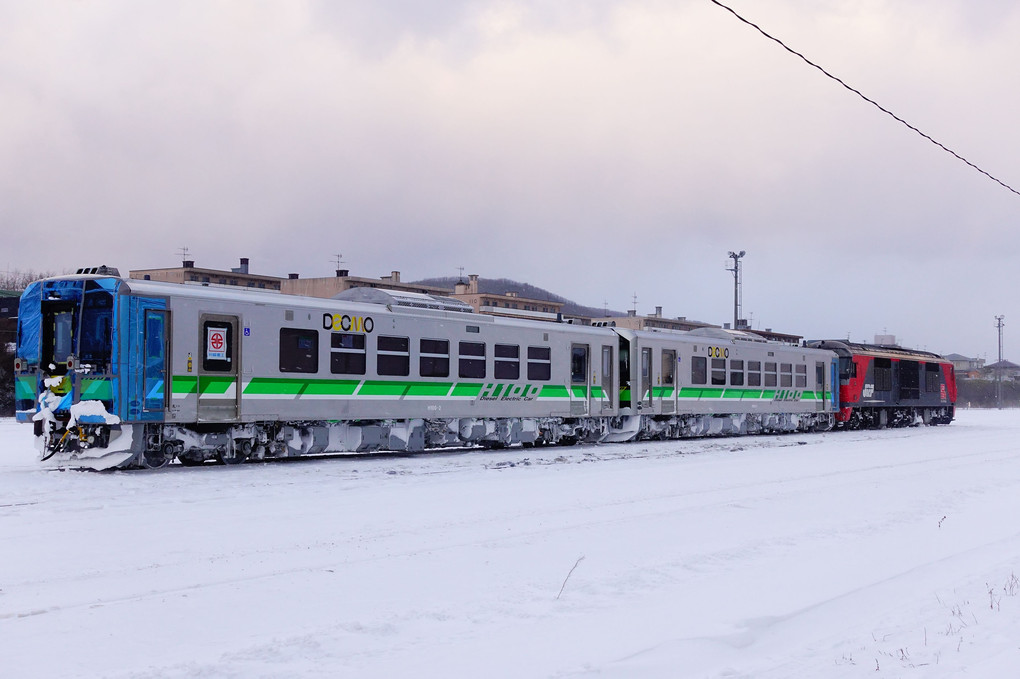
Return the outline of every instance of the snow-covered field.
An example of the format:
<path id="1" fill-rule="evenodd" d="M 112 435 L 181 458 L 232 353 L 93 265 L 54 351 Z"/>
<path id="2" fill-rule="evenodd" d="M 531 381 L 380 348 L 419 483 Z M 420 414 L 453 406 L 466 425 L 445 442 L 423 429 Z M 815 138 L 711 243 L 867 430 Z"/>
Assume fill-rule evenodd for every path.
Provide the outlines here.
<path id="1" fill-rule="evenodd" d="M 805 677 L 1014 677 L 1020 668 L 1020 411 L 962 411 L 952 426 L 885 431 L 521 450 L 428 456 L 320 460 L 148 472 L 85 473 L 37 470 L 28 427 L 0 419 L 0 675 L 7 677 Z"/>

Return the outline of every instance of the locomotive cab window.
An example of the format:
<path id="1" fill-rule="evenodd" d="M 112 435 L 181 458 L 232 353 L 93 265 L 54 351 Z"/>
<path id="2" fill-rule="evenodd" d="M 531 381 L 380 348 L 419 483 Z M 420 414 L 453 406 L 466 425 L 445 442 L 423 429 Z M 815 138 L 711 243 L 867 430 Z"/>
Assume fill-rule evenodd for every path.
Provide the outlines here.
<path id="1" fill-rule="evenodd" d="M 932 393 L 940 391 L 940 376 L 939 365 L 935 364 L 929 363 L 925 365 L 925 391 Z"/>
<path id="2" fill-rule="evenodd" d="M 331 345 L 330 368 L 332 374 L 343 374 L 364 375 L 366 371 L 366 348 L 365 335 L 349 333 L 331 333 Z"/>
<path id="3" fill-rule="evenodd" d="M 496 344 L 494 347 L 494 378 L 501 379 L 517 380 L 520 376 L 520 347 L 516 345 Z"/>
<path id="4" fill-rule="evenodd" d="M 318 331 L 314 330 L 287 328 L 280 328 L 279 360 L 279 372 L 318 373 Z"/>
<path id="5" fill-rule="evenodd" d="M 423 377 L 449 377 L 449 340 L 420 339 L 419 375 Z"/>
<path id="6" fill-rule="evenodd" d="M 462 342 L 459 343 L 459 377 L 464 378 L 485 378 L 486 371 L 485 364 L 485 344 L 478 342 Z"/>

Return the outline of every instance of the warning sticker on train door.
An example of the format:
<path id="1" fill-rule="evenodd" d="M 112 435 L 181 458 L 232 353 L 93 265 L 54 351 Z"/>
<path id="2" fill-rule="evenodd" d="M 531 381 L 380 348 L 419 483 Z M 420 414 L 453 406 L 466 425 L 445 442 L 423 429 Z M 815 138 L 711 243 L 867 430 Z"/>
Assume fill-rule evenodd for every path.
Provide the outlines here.
<path id="1" fill-rule="evenodd" d="M 207 327 L 207 335 L 206 360 L 228 360 L 227 353 L 226 328 L 221 328 Z"/>

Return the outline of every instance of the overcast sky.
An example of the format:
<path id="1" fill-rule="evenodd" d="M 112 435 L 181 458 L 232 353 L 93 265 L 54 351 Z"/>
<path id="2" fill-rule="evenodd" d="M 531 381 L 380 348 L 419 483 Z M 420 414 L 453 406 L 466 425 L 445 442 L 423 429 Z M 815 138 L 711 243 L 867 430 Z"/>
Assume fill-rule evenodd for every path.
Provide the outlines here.
<path id="1" fill-rule="evenodd" d="M 875 333 L 895 334 L 905 345 L 996 359 L 995 314 L 1006 315 L 1005 356 L 1020 361 L 1020 199 L 814 70 L 707 0 L 460 1 L 98 2 L 0 1 L 0 267 L 61 271 L 105 263 L 123 270 L 178 265 L 185 245 L 198 266 L 228 268 L 249 256 L 253 272 L 330 276 L 339 252 L 354 276 L 381 276 L 400 269 L 405 280 L 464 272 L 526 281 L 592 306 L 636 309 L 721 323 L 732 319 L 732 275 L 726 271 L 728 250 L 744 250 L 744 313 L 755 325 L 799 334 L 871 341 Z M 869 96 L 1005 182 L 1020 189 L 1020 5 L 1002 0 L 730 0 L 729 5 Z"/>

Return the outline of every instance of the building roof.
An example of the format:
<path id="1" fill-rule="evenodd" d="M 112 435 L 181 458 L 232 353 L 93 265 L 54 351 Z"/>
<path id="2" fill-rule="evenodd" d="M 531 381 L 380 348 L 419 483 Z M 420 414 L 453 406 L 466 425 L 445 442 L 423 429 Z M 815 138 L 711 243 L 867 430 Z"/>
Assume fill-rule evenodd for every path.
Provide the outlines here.
<path id="1" fill-rule="evenodd" d="M 1003 360 L 985 366 L 985 370 L 1020 370 L 1020 365 L 1007 360 Z"/>

